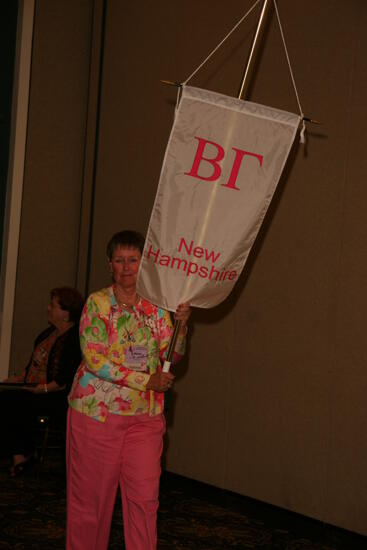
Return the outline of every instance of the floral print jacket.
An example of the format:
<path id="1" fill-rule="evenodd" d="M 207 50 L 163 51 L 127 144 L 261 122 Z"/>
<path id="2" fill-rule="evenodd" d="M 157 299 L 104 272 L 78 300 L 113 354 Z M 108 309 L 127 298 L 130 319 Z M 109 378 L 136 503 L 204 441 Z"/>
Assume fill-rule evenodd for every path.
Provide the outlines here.
<path id="1" fill-rule="evenodd" d="M 146 389 L 150 376 L 159 370 L 172 333 L 172 322 L 169 312 L 141 298 L 131 313 L 119 306 L 114 295 L 113 287 L 111 286 L 90 295 L 84 307 L 80 323 L 80 340 L 83 359 L 77 371 L 69 396 L 69 406 L 99 421 L 104 422 L 108 413 L 125 415 L 148 414 L 152 416 L 162 413 L 164 402 L 163 394 Z M 180 336 L 177 340 L 173 357 L 174 364 L 181 359 L 185 350 L 185 337 Z"/>

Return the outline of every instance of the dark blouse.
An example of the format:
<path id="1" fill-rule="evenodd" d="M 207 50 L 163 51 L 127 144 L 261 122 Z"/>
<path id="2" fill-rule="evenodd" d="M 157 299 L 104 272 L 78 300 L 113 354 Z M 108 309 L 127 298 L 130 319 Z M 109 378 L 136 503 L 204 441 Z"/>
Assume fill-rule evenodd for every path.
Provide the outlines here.
<path id="1" fill-rule="evenodd" d="M 55 381 L 60 386 L 66 386 L 66 390 L 69 391 L 77 368 L 81 361 L 81 356 L 78 325 L 74 325 L 68 330 L 59 336 L 55 341 L 49 351 L 47 363 L 47 382 Z M 56 330 L 54 326 L 50 326 L 38 335 L 35 340 L 33 350 L 54 331 Z M 25 383 L 27 380 L 27 376 L 33 360 L 33 351 L 26 368 Z"/>

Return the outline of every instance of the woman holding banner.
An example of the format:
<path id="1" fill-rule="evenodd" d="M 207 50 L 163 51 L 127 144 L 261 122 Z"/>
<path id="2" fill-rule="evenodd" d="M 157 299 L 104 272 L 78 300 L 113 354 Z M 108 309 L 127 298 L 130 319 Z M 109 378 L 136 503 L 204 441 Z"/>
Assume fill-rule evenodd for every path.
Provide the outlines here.
<path id="1" fill-rule="evenodd" d="M 156 518 L 158 503 L 160 464 L 165 426 L 163 411 L 164 392 L 171 388 L 174 380 L 173 373 L 162 373 L 161 364 L 172 333 L 170 313 L 139 297 L 136 291 L 136 281 L 144 244 L 143 236 L 133 231 L 123 231 L 113 236 L 107 245 L 107 254 L 113 281 L 113 285 L 92 294 L 85 305 L 80 323 L 80 335 L 83 360 L 76 374 L 69 398 L 67 449 L 67 550 L 89 550 L 93 548 L 100 550 L 107 548 L 114 505 L 118 484 L 122 495 L 125 542 L 126 550 L 152 550 L 156 548 Z M 175 363 L 184 356 L 187 324 L 191 309 L 187 303 L 178 307 L 174 317 L 181 323 L 173 357 Z"/>

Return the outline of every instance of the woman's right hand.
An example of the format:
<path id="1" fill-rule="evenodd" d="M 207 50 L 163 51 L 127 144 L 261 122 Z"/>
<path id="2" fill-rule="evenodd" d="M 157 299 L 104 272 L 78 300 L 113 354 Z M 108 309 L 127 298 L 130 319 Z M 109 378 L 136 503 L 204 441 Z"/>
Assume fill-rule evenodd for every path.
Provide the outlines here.
<path id="1" fill-rule="evenodd" d="M 145 389 L 160 392 L 165 392 L 171 388 L 173 384 L 175 376 L 171 372 L 166 373 L 158 372 L 152 375 L 151 375 L 147 385 Z"/>

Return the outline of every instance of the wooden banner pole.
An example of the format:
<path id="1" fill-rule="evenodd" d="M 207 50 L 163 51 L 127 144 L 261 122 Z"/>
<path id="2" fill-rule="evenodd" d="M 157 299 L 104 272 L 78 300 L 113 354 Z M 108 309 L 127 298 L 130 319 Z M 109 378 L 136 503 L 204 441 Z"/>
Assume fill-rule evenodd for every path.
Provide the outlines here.
<path id="1" fill-rule="evenodd" d="M 176 320 L 174 326 L 173 332 L 170 341 L 169 346 L 167 351 L 167 355 L 163 366 L 163 372 L 169 372 L 170 367 L 175 346 L 180 327 L 181 322 Z"/>

